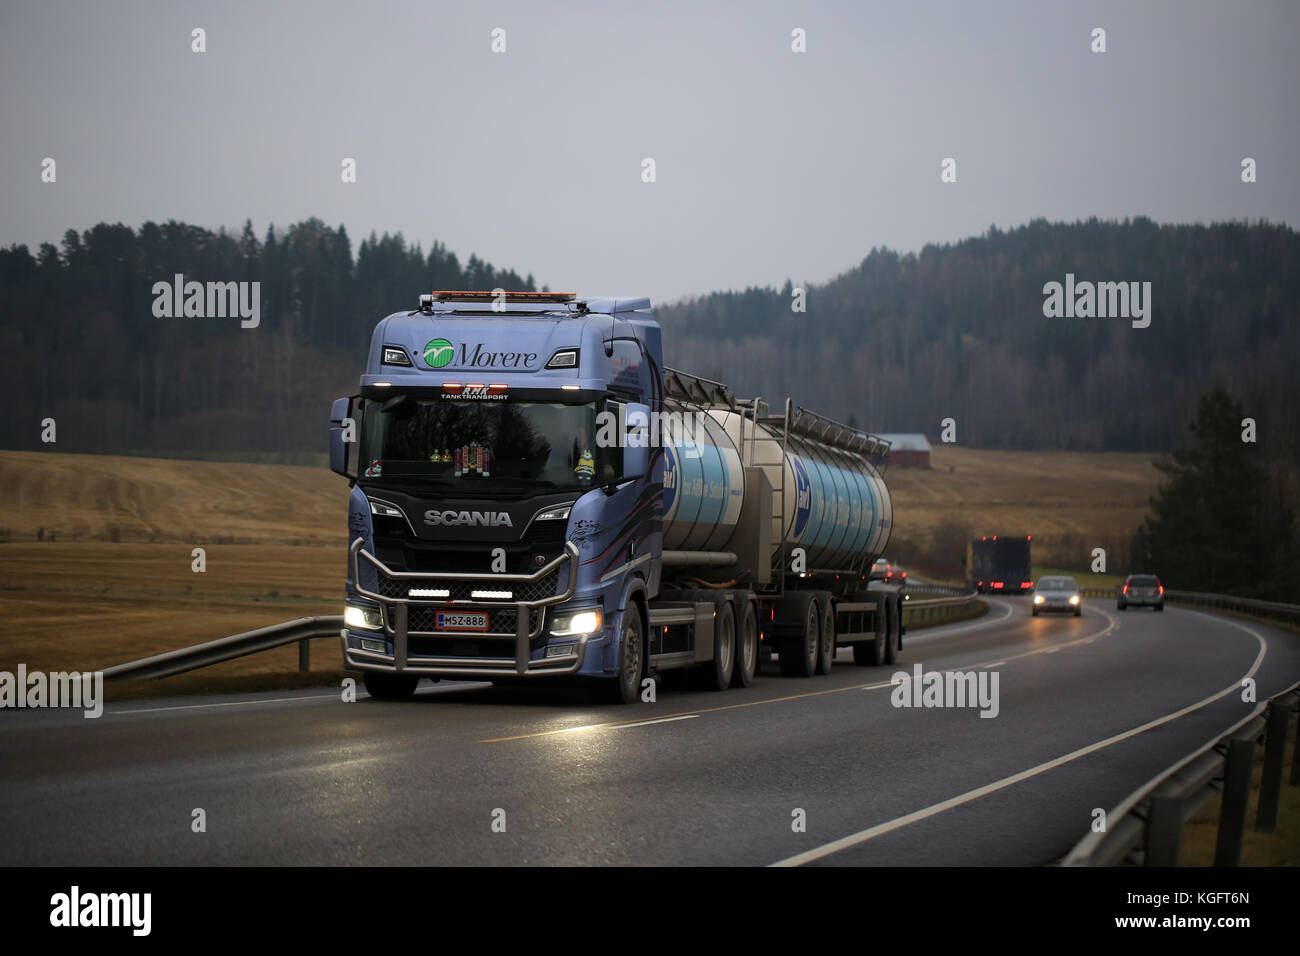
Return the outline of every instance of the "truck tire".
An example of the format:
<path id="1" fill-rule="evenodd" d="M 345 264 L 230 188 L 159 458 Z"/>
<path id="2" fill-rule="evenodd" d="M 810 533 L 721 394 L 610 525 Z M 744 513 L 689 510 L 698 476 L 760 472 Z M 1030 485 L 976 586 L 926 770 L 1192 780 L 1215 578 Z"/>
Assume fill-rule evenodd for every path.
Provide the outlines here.
<path id="1" fill-rule="evenodd" d="M 834 662 L 836 650 L 836 618 L 834 606 L 831 596 L 828 592 L 819 597 L 822 611 L 821 617 L 819 649 L 816 666 L 816 674 L 829 674 Z"/>
<path id="2" fill-rule="evenodd" d="M 364 687 L 370 696 L 377 699 L 394 700 L 409 699 L 414 693 L 420 678 L 413 675 L 366 671 L 363 676 Z"/>
<path id="3" fill-rule="evenodd" d="M 632 704 L 639 700 L 642 678 L 645 671 L 644 632 L 639 606 L 630 602 L 622 615 L 618 673 L 614 678 L 602 680 L 598 686 L 597 695 L 603 702 L 617 704 Z"/>
<path id="4" fill-rule="evenodd" d="M 718 598 L 715 605 L 713 660 L 701 666 L 706 670 L 708 687 L 713 690 L 724 690 L 731 686 L 735 660 L 736 636 L 736 625 L 735 614 L 731 601 L 725 598 Z"/>
<path id="5" fill-rule="evenodd" d="M 854 644 L 854 663 L 861 666 L 880 666 L 885 662 L 886 648 L 889 638 L 887 603 L 885 597 L 880 596 L 881 604 L 875 615 L 876 623 L 876 633 L 873 641 Z"/>
<path id="6" fill-rule="evenodd" d="M 778 653 L 781 672 L 784 676 L 812 677 L 816 672 L 819 649 L 820 627 L 820 610 L 813 594 L 809 594 L 799 602 L 801 609 L 798 619 L 802 622 L 800 634 L 782 639 Z"/>
<path id="7" fill-rule="evenodd" d="M 742 603 L 741 621 L 736 634 L 736 650 L 731 683 L 732 687 L 747 687 L 751 685 L 757 671 L 759 656 L 758 621 L 754 602 L 746 598 Z"/>
<path id="8" fill-rule="evenodd" d="M 889 665 L 896 664 L 901 636 L 901 602 L 897 599 L 892 599 L 887 602 L 888 613 L 887 614 L 888 632 L 884 656 L 884 664 Z"/>

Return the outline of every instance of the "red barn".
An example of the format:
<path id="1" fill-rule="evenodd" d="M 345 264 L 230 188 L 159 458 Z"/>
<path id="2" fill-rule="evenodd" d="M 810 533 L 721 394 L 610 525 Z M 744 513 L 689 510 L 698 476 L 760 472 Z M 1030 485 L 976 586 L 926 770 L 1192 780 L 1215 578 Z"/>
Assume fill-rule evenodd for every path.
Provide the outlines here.
<path id="1" fill-rule="evenodd" d="M 894 433 L 892 434 L 877 434 L 879 438 L 889 441 L 891 445 L 888 461 L 892 467 L 907 467 L 930 468 L 931 445 L 926 437 L 920 433 Z"/>

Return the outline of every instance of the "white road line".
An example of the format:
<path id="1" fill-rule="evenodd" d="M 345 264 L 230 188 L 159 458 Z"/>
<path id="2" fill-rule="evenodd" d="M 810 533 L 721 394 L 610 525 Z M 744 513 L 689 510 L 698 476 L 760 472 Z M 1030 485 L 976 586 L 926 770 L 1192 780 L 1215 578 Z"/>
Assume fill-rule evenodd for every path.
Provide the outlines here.
<path id="1" fill-rule="evenodd" d="M 1198 702 L 1139 726 L 936 804 L 774 863 L 772 866 L 797 866 L 820 859 L 874 838 L 947 811 L 1023 781 L 1182 717 L 1226 696 L 1241 691 L 1241 681 L 1255 676 L 1267 652 L 1266 642 L 1257 632 L 1242 625 L 1235 625 L 1256 638 L 1260 649 L 1249 671 L 1224 689 Z"/>
<path id="2" fill-rule="evenodd" d="M 981 665 L 980 669 L 988 669 L 999 666 L 1004 665 L 1007 661 L 996 661 L 988 664 Z"/>
<path id="3" fill-rule="evenodd" d="M 237 706 L 282 702 L 290 702 L 306 700 L 333 698 L 339 696 L 333 693 L 322 695 L 309 695 L 291 698 L 261 699 L 245 701 L 225 702 L 152 708 L 141 708 L 126 710 L 106 709 L 106 715 L 117 715 L 151 713 L 182 710 Z"/>
<path id="4" fill-rule="evenodd" d="M 628 724 L 618 724 L 610 729 L 624 729 L 676 721 L 697 718 L 698 714 L 687 715 L 654 719 Z"/>

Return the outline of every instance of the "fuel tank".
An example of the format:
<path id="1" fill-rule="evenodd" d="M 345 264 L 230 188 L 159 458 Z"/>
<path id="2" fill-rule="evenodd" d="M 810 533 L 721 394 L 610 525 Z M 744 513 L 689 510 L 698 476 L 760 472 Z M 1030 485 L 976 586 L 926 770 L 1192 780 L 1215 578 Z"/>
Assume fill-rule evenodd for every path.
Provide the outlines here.
<path id="1" fill-rule="evenodd" d="M 724 551 L 735 532 L 746 494 L 745 467 L 761 467 L 773 488 L 772 537 L 775 552 L 783 542 L 806 549 L 810 569 L 840 570 L 856 566 L 879 555 L 887 543 L 892 523 L 892 502 L 884 479 L 865 456 L 792 433 L 783 454 L 780 432 L 731 409 L 697 410 L 669 399 L 664 409 L 679 416 L 683 426 L 665 429 L 664 549 L 687 551 Z"/>

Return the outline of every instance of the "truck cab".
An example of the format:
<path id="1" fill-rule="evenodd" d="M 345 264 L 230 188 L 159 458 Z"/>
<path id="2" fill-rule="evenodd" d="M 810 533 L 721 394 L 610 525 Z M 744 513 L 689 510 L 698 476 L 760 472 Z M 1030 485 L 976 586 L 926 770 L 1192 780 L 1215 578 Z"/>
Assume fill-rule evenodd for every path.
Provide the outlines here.
<path id="1" fill-rule="evenodd" d="M 622 664 L 608 635 L 621 632 L 623 614 L 657 592 L 662 530 L 663 454 L 645 440 L 646 422 L 662 401 L 661 333 L 645 298 L 580 299 L 572 293 L 442 293 L 421 296 L 418 309 L 389 315 L 376 325 L 358 394 L 336 400 L 331 414 L 330 467 L 350 480 L 345 626 L 341 636 L 346 667 L 362 671 L 371 696 L 408 697 L 421 677 L 507 680 L 562 675 L 609 678 Z"/>

